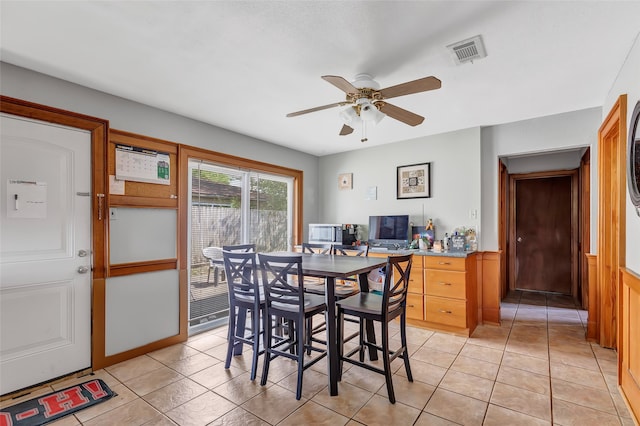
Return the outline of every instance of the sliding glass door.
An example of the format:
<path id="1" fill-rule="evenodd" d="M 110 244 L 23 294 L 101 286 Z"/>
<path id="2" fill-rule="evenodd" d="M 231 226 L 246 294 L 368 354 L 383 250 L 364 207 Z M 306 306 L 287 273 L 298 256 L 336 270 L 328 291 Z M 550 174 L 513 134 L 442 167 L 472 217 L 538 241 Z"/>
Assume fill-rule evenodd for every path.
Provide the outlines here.
<path id="1" fill-rule="evenodd" d="M 224 167 L 192 159 L 189 163 L 190 184 L 189 189 L 189 252 L 190 256 L 189 277 L 189 334 L 216 326 L 227 321 L 228 313 L 228 301 L 227 284 L 222 261 L 222 246 L 227 245 L 255 243 L 257 251 L 277 251 L 290 250 L 292 238 L 292 216 L 293 178 Z"/>

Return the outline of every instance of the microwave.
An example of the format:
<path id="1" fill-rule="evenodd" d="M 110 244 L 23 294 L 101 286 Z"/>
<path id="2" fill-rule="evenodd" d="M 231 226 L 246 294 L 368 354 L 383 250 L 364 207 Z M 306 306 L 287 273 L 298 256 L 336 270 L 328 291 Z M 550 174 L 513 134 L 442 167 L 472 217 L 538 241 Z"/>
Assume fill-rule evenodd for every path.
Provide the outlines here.
<path id="1" fill-rule="evenodd" d="M 324 244 L 332 244 L 351 245 L 358 240 L 358 225 L 352 224 L 309 224 L 309 234 L 308 243 Z"/>

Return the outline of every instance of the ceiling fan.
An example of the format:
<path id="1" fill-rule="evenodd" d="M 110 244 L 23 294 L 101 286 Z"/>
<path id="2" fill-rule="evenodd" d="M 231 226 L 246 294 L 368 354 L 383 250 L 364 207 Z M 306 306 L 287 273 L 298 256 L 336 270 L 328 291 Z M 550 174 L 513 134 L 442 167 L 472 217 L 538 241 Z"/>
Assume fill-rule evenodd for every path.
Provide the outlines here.
<path id="1" fill-rule="evenodd" d="M 341 111 L 340 115 L 345 123 L 339 134 L 343 136 L 352 133 L 354 129 L 351 124 L 363 123 L 363 133 L 367 122 L 378 123 L 385 115 L 412 126 L 419 125 L 424 121 L 424 117 L 386 102 L 387 99 L 441 88 L 441 82 L 438 78 L 431 76 L 385 88 L 379 90 L 379 85 L 369 74 L 358 74 L 352 83 L 339 76 L 321 76 L 325 80 L 346 93 L 346 100 L 322 106 L 316 107 L 287 114 L 288 118 L 340 106 L 350 106 Z M 362 143 L 367 140 L 363 134 Z"/>

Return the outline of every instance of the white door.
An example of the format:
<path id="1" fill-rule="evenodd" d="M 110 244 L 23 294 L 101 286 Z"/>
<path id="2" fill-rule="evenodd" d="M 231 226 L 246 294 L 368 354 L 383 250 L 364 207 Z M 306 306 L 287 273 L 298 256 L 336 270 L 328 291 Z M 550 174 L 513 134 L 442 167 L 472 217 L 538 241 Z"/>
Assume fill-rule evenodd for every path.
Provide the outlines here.
<path id="1" fill-rule="evenodd" d="M 91 361 L 91 137 L 89 132 L 9 115 L 3 114 L 0 118 L 0 375 L 0 394 L 4 394 L 70 373 L 90 367 Z"/>

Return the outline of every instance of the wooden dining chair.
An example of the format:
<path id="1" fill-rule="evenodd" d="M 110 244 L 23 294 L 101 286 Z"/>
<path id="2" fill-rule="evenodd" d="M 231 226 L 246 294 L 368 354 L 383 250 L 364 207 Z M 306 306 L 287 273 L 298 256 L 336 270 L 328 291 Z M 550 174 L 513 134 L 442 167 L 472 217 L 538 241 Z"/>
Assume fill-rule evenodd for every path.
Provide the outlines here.
<path id="1" fill-rule="evenodd" d="M 255 252 L 256 248 L 255 244 L 241 244 L 237 245 L 223 245 L 222 248 L 223 251 L 240 252 Z"/>
<path id="2" fill-rule="evenodd" d="M 264 354 L 264 343 L 261 349 L 260 340 L 264 327 L 261 327 L 261 320 L 264 321 L 265 301 L 264 293 L 260 284 L 256 262 L 256 252 L 235 252 L 223 250 L 224 265 L 227 277 L 229 302 L 228 344 L 225 365 L 226 370 L 230 367 L 233 353 L 244 344 L 251 346 L 253 351 L 252 357 L 251 380 L 255 379 L 259 355 Z M 250 326 L 246 328 L 247 311 L 251 314 Z"/>
<path id="3" fill-rule="evenodd" d="M 258 254 L 265 292 L 265 316 L 266 320 L 265 329 L 265 356 L 261 381 L 261 385 L 266 385 L 271 360 L 279 356 L 295 360 L 298 367 L 297 380 L 296 399 L 300 401 L 302 390 L 303 372 L 327 355 L 326 348 L 314 347 L 306 339 L 306 320 L 314 315 L 326 312 L 327 307 L 323 297 L 305 292 L 301 256 L 278 256 L 263 254 Z M 272 332 L 274 318 L 283 318 L 293 323 L 293 339 L 287 340 L 272 339 Z M 318 353 L 318 355 L 305 362 L 305 354 L 307 350 Z"/>
<path id="4" fill-rule="evenodd" d="M 409 353 L 407 348 L 406 329 L 406 301 L 413 254 L 402 256 L 390 256 L 387 261 L 385 278 L 382 294 L 377 294 L 365 292 L 337 301 L 337 330 L 338 352 L 340 363 L 340 377 L 344 361 L 384 375 L 389 401 L 395 404 L 395 398 L 392 379 L 391 362 L 399 357 L 403 359 L 408 381 L 413 382 L 409 361 Z M 345 354 L 343 340 L 345 314 L 360 318 L 359 345 Z M 400 317 L 401 347 L 396 350 L 389 349 L 389 322 Z M 365 325 L 366 320 L 381 322 L 381 340 L 380 345 L 367 340 Z M 382 354 L 383 369 L 377 367 L 370 363 L 365 363 L 365 348 L 379 350 Z M 357 359 L 351 358 L 356 354 L 360 355 Z"/>

